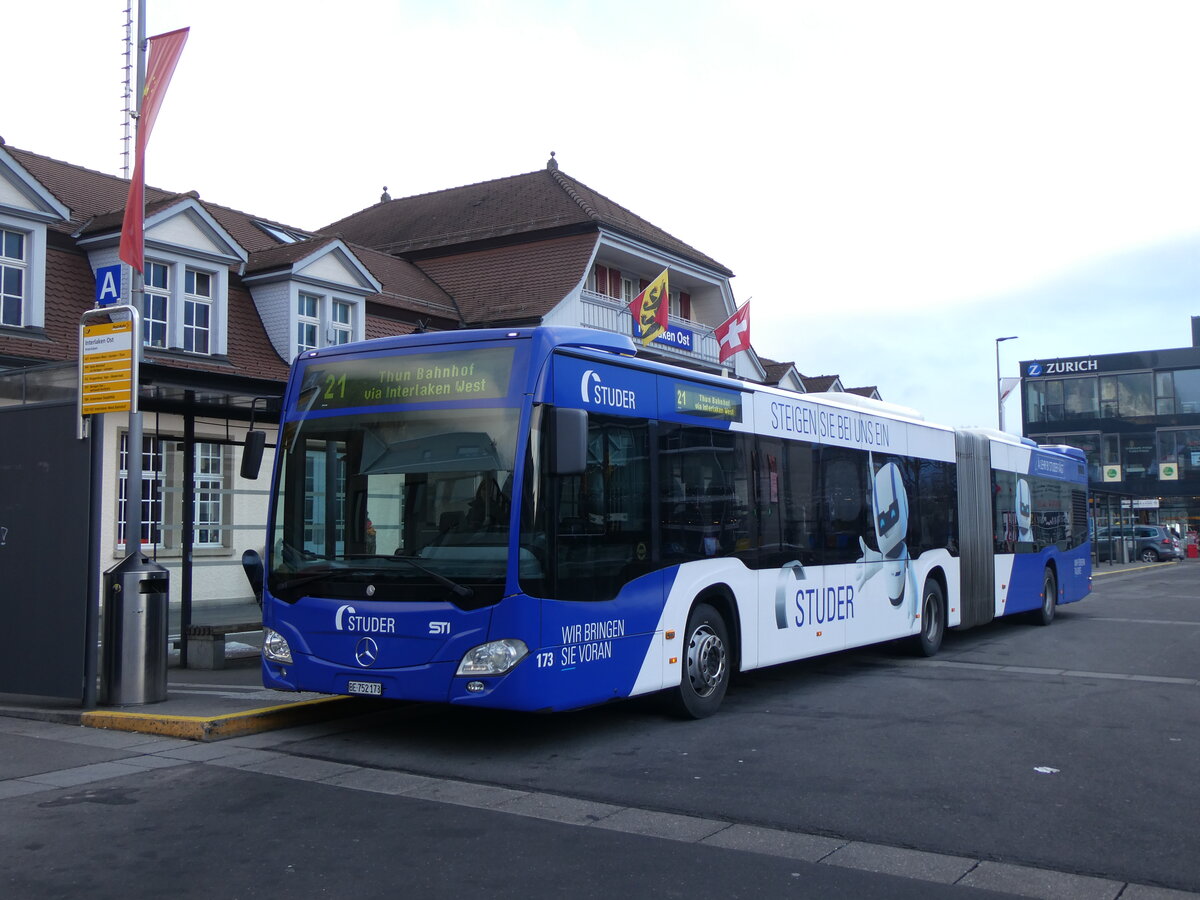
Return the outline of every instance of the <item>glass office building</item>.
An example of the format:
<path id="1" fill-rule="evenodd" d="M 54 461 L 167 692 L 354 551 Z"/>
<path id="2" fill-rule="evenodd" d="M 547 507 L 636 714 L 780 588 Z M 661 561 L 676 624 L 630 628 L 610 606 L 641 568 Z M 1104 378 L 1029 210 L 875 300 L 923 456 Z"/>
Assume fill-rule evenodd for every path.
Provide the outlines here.
<path id="1" fill-rule="evenodd" d="M 1200 528 L 1200 317 L 1192 317 L 1192 347 L 1021 362 L 1023 434 L 1038 443 L 1067 444 L 1083 450 L 1088 458 L 1090 488 L 1098 497 L 1106 493 L 1126 499 L 1136 521 L 1178 526 L 1181 533 Z"/>

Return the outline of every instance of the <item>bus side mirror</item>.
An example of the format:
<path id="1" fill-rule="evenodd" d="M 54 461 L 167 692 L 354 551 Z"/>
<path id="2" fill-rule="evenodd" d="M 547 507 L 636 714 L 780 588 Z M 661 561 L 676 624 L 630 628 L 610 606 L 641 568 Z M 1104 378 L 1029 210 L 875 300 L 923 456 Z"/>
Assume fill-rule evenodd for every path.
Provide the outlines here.
<path id="1" fill-rule="evenodd" d="M 551 453 L 551 470 L 554 475 L 579 475 L 585 473 L 587 462 L 588 423 L 586 410 L 555 408 L 553 416 L 553 443 Z"/>
<path id="2" fill-rule="evenodd" d="M 262 558 L 256 550 L 250 549 L 243 552 L 241 561 L 246 576 L 260 607 L 263 601 L 263 591 L 265 570 Z"/>
<path id="3" fill-rule="evenodd" d="M 242 478 L 252 480 L 258 477 L 264 450 L 266 438 L 266 432 L 258 430 L 249 430 L 246 434 L 242 456 L 240 472 Z"/>

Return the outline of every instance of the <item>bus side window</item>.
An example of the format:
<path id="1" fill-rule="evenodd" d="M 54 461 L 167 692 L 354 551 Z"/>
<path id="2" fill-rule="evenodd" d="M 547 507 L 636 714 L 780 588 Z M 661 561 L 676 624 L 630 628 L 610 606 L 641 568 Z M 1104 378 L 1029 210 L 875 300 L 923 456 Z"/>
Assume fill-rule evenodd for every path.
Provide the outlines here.
<path id="1" fill-rule="evenodd" d="M 822 564 L 852 563 L 862 556 L 859 538 L 874 543 L 874 530 L 869 520 L 869 499 L 867 479 L 867 454 L 862 451 L 826 447 L 820 449 L 823 523 Z"/>
<path id="2" fill-rule="evenodd" d="M 996 553 L 1007 554 L 1016 552 L 1018 537 L 1018 521 L 1016 505 L 1017 481 L 1014 473 L 997 470 L 992 470 L 993 490 L 994 548 Z"/>

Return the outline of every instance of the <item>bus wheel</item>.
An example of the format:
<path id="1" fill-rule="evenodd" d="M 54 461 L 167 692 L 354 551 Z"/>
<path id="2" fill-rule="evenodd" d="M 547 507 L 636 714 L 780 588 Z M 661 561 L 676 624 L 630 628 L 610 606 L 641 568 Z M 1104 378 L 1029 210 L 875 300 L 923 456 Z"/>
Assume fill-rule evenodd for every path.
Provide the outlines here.
<path id="1" fill-rule="evenodd" d="M 925 583 L 922 593 L 921 618 L 921 630 L 914 639 L 913 647 L 920 656 L 932 657 L 939 651 L 945 632 L 946 625 L 945 604 L 942 589 L 936 580 L 930 578 Z"/>
<path id="2" fill-rule="evenodd" d="M 717 711 L 725 695 L 730 679 L 730 662 L 727 627 L 721 615 L 710 605 L 700 602 L 692 610 L 687 621 L 681 682 L 672 697 L 673 711 L 682 717 L 696 719 L 709 717 Z"/>
<path id="3" fill-rule="evenodd" d="M 1043 626 L 1051 624 L 1055 617 L 1057 601 L 1057 585 L 1055 576 L 1052 570 L 1048 567 L 1044 571 L 1043 584 L 1042 603 L 1040 608 L 1031 614 L 1033 622 Z"/>

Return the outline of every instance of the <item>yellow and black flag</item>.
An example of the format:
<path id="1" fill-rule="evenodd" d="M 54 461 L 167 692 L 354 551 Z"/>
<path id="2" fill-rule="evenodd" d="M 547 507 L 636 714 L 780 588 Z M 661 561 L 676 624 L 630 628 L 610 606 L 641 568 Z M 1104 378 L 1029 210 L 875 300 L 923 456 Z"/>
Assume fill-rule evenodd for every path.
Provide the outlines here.
<path id="1" fill-rule="evenodd" d="M 667 330 L 669 315 L 668 269 L 664 269 L 662 273 L 652 281 L 634 298 L 629 307 L 635 324 L 635 337 L 639 338 L 644 346 L 648 344 Z"/>

